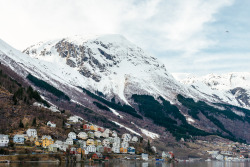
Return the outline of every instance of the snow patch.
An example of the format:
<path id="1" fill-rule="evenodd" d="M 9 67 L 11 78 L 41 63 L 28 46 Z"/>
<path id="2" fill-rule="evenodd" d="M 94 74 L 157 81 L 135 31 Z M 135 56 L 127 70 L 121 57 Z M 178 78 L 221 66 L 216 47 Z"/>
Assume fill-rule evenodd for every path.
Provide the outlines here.
<path id="1" fill-rule="evenodd" d="M 123 116 L 121 115 L 115 110 L 111 108 L 109 108 L 112 112 L 114 114 L 117 116 L 118 116 L 123 119 Z"/>
<path id="2" fill-rule="evenodd" d="M 127 127 L 115 121 L 112 121 L 112 122 L 121 127 L 124 128 L 129 131 L 139 136 L 141 136 L 141 135 L 130 128 Z"/>

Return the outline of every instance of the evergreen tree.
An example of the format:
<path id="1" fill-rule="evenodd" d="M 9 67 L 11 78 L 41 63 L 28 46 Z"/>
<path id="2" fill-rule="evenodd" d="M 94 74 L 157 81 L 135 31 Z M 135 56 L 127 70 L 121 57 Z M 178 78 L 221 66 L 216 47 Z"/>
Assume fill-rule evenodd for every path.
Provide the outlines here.
<path id="1" fill-rule="evenodd" d="M 36 116 L 33 120 L 32 125 L 33 126 L 35 127 L 36 125 Z"/>
<path id="2" fill-rule="evenodd" d="M 24 123 L 23 125 L 22 120 L 20 120 L 19 126 L 20 128 L 24 128 Z"/>

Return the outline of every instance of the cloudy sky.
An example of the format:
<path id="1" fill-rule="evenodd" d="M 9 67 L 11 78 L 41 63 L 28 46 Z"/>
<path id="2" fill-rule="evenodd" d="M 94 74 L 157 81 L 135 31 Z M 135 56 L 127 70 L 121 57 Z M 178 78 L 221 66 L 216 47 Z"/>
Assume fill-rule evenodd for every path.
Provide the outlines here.
<path id="1" fill-rule="evenodd" d="M 250 0 L 0 0 L 0 38 L 18 49 L 23 50 L 28 46 L 40 41 L 45 40 L 76 35 L 117 33 L 123 35 L 128 39 L 141 47 L 151 54 L 159 58 L 160 61 L 165 64 L 168 71 L 172 73 L 190 73 L 199 74 L 233 72 L 250 71 L 250 12 L 249 8 L 250 4 Z"/>

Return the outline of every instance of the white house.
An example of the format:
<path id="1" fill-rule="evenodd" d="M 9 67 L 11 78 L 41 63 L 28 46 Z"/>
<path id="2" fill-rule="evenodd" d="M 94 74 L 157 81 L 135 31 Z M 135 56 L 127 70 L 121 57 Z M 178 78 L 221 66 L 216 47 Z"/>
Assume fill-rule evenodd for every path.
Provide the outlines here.
<path id="1" fill-rule="evenodd" d="M 82 140 L 78 140 L 77 142 L 80 146 L 80 148 L 85 148 L 86 146 L 86 141 Z"/>
<path id="2" fill-rule="evenodd" d="M 102 134 L 100 131 L 96 131 L 95 133 L 94 131 L 94 136 L 98 138 L 99 138 L 103 135 Z"/>
<path id="3" fill-rule="evenodd" d="M 156 147 L 154 146 L 151 147 L 154 152 L 156 153 L 157 151 Z"/>
<path id="4" fill-rule="evenodd" d="M 68 138 L 75 139 L 76 139 L 76 133 L 72 132 L 71 131 L 68 135 Z"/>
<path id="5" fill-rule="evenodd" d="M 133 142 L 138 142 L 138 137 L 137 136 L 133 136 L 132 141 Z"/>
<path id="6" fill-rule="evenodd" d="M 112 132 L 108 129 L 105 129 L 105 130 L 102 135 L 105 139 L 106 138 L 110 136 L 108 135 Z"/>
<path id="7" fill-rule="evenodd" d="M 121 141 L 122 140 L 118 137 L 114 137 L 114 139 L 113 137 L 114 143 L 120 143 Z"/>
<path id="8" fill-rule="evenodd" d="M 48 121 L 47 124 L 47 126 L 54 127 L 56 127 L 56 124 L 50 121 Z"/>
<path id="9" fill-rule="evenodd" d="M 7 147 L 9 142 L 9 138 L 8 135 L 6 135 L 0 134 L 0 147 Z"/>
<path id="10" fill-rule="evenodd" d="M 113 145 L 113 147 L 120 147 L 120 143 L 115 142 L 111 145 Z"/>
<path id="11" fill-rule="evenodd" d="M 128 148 L 129 147 L 129 143 L 128 142 L 124 142 L 124 140 L 121 144 L 121 147 L 124 148 Z"/>
<path id="12" fill-rule="evenodd" d="M 26 132 L 27 136 L 30 137 L 37 137 L 37 130 L 35 129 L 28 129 Z"/>
<path id="13" fill-rule="evenodd" d="M 96 151 L 96 147 L 94 145 L 91 145 L 87 146 L 86 150 L 89 152 L 95 153 Z"/>
<path id="14" fill-rule="evenodd" d="M 108 147 L 109 147 L 110 143 L 110 140 L 109 139 L 105 139 L 102 141 L 103 145 L 103 146 Z"/>
<path id="15" fill-rule="evenodd" d="M 113 152 L 116 153 L 120 153 L 120 147 L 113 146 L 112 149 Z"/>
<path id="16" fill-rule="evenodd" d="M 83 120 L 84 119 L 78 116 L 75 115 L 70 117 L 67 119 L 69 122 L 75 123 L 79 123 L 77 122 L 82 123 Z"/>
<path id="17" fill-rule="evenodd" d="M 114 143 L 114 138 L 112 137 L 110 137 L 106 139 L 109 139 L 110 143 L 110 144 Z"/>
<path id="18" fill-rule="evenodd" d="M 83 132 L 80 132 L 77 136 L 79 137 L 77 138 L 83 139 L 87 139 L 88 137 L 87 133 Z"/>
<path id="19" fill-rule="evenodd" d="M 148 154 L 142 153 L 141 156 L 142 160 L 148 161 Z"/>
<path id="20" fill-rule="evenodd" d="M 17 144 L 24 144 L 25 139 L 24 135 L 16 134 L 13 138 L 13 142 Z"/>
<path id="21" fill-rule="evenodd" d="M 117 137 L 118 136 L 116 131 L 113 131 L 112 133 L 112 137 Z"/>
<path id="22" fill-rule="evenodd" d="M 132 138 L 130 134 L 126 133 L 122 135 L 122 137 L 123 141 L 128 142 L 132 139 L 130 138 Z"/>
<path id="23" fill-rule="evenodd" d="M 65 142 L 65 144 L 69 145 L 73 145 L 73 139 L 69 138 L 67 138 Z"/>

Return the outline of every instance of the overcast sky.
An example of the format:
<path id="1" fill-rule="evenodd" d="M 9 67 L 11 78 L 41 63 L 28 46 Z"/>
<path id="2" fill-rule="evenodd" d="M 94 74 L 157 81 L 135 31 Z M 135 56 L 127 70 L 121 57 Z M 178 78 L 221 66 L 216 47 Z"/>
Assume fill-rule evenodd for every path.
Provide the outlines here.
<path id="1" fill-rule="evenodd" d="M 116 33 L 124 35 L 128 39 L 158 58 L 161 62 L 165 64 L 168 71 L 172 73 L 190 73 L 199 74 L 250 71 L 250 12 L 249 8 L 250 4 L 250 0 L 0 0 L 0 38 L 18 49 L 22 50 L 29 46 L 40 41 L 45 40 L 76 35 L 93 34 L 112 34 Z"/>

